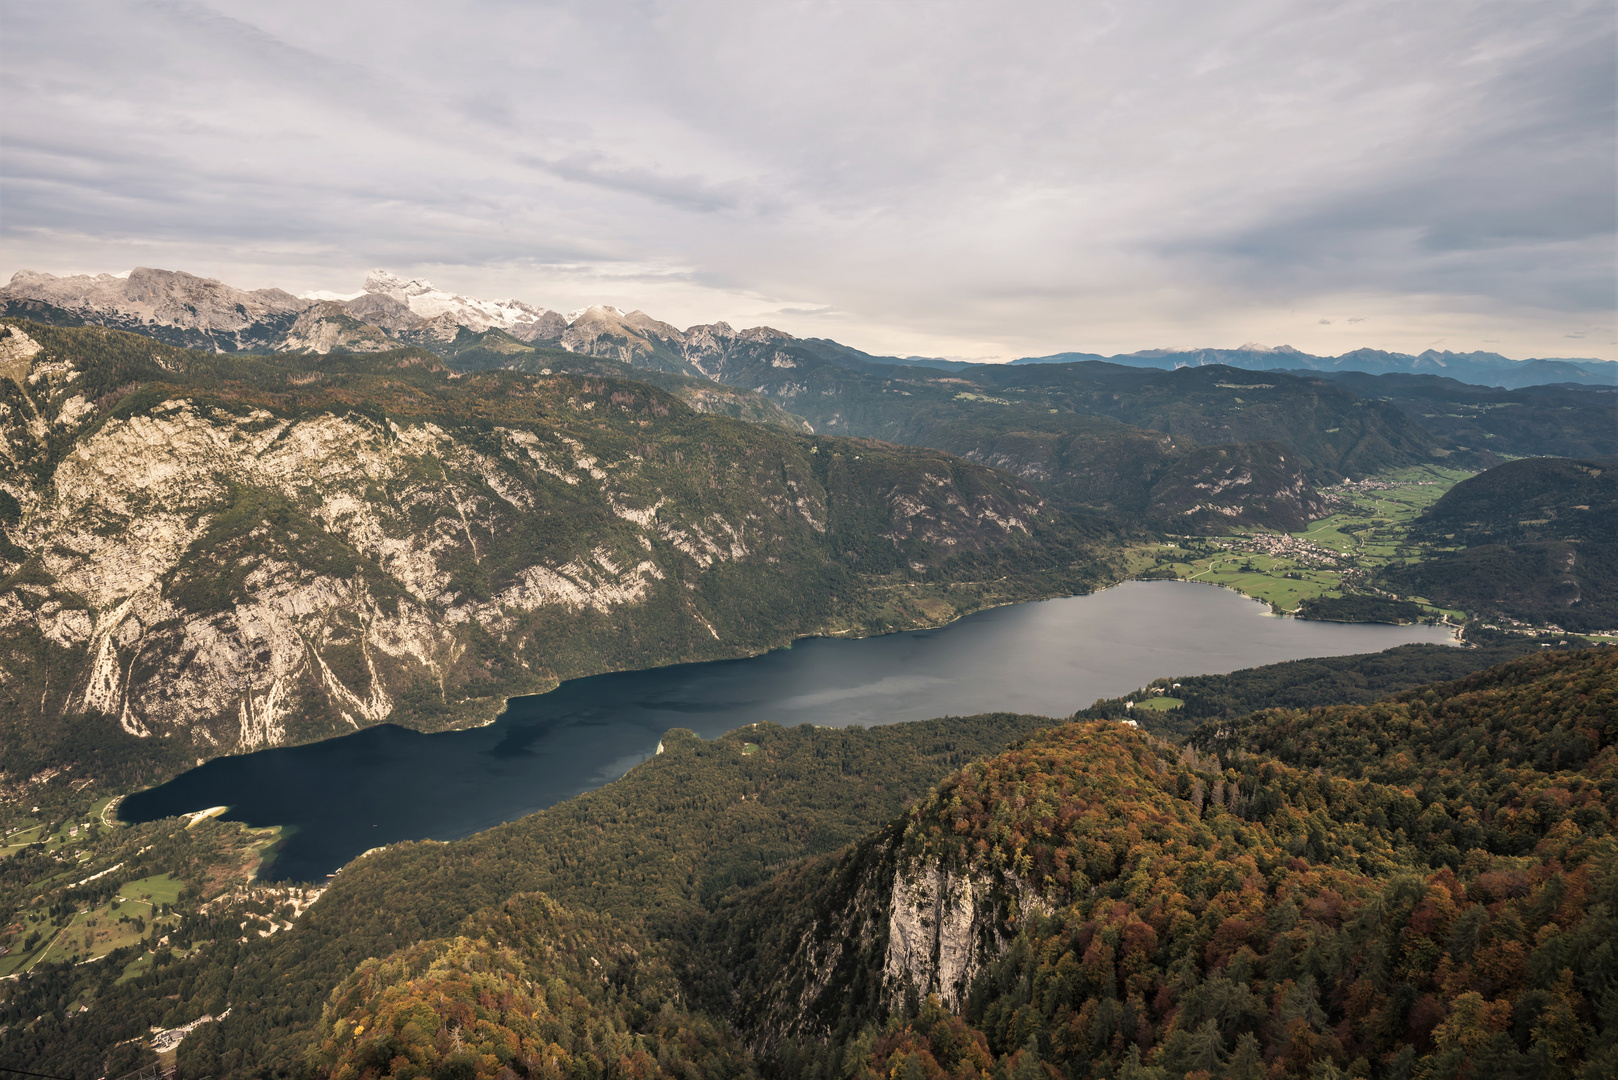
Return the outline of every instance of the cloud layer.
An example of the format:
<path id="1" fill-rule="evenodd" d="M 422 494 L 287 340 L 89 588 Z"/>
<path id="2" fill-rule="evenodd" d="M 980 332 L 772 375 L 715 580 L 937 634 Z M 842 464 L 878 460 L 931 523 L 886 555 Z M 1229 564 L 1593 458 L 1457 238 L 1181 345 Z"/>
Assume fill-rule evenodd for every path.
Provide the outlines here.
<path id="1" fill-rule="evenodd" d="M 1001 358 L 1058 351 L 1283 342 L 1323 353 L 1358 347 L 1492 349 L 1512 355 L 1618 356 L 1615 328 L 1614 15 L 1609 4 L 1202 3 L 1122 4 L 527 4 L 165 2 L 121 5 L 0 1 L 6 31 L 0 43 L 0 271 L 95 272 L 150 264 L 217 276 L 238 286 L 352 290 L 367 267 L 386 266 L 471 295 L 512 296 L 564 310 L 599 301 L 640 309 L 681 325 L 721 318 L 839 339 L 872 351 Z"/>

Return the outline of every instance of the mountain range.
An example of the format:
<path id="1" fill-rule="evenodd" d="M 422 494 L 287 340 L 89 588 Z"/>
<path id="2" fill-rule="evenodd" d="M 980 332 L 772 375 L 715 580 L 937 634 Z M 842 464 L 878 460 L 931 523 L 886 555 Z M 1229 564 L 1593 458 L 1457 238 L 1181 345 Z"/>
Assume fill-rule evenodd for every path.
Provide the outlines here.
<path id="1" fill-rule="evenodd" d="M 75 757 L 105 776 L 146 776 L 220 754 L 329 737 L 386 720 L 433 730 L 487 722 L 510 696 L 539 692 L 580 674 L 757 653 L 810 633 L 869 632 L 940 623 L 978 606 L 1092 588 L 1120 574 L 1097 519 L 1060 513 L 1033 486 L 1006 473 L 933 450 L 795 432 L 786 426 L 708 415 L 648 383 L 585 373 L 454 372 L 436 354 L 409 347 L 380 354 L 235 355 L 185 350 L 124 332 L 9 322 L 0 335 L 0 772 L 15 777 Z"/>
<path id="2" fill-rule="evenodd" d="M 723 322 L 680 329 L 639 312 L 601 305 L 564 314 L 512 300 L 490 301 L 449 294 L 423 281 L 375 271 L 356 294 L 245 291 L 183 273 L 138 268 L 126 276 L 58 277 L 21 271 L 0 294 L 7 314 L 61 326 L 91 324 L 127 330 L 174 345 L 222 353 L 379 354 L 405 347 L 427 349 L 455 371 L 572 372 L 651 382 L 698 410 L 782 426 L 931 447 L 1015 473 L 1067 509 L 1099 506 L 1181 531 L 1215 532 L 1240 527 L 1298 528 L 1321 510 L 1314 488 L 1379 469 L 1432 461 L 1483 469 L 1509 457 L 1550 452 L 1602 458 L 1618 451 L 1612 388 L 1599 382 L 1508 390 L 1473 386 L 1451 378 L 1403 373 L 1268 371 L 1260 380 L 1234 366 L 1210 363 L 1168 368 L 1102 360 L 1000 365 L 876 357 L 827 339 L 799 338 L 765 326 L 738 331 Z M 1261 359 L 1304 354 L 1248 350 Z"/>
<path id="3" fill-rule="evenodd" d="M 1594 359 L 1541 358 L 1516 361 L 1497 353 L 1481 351 L 1465 353 L 1428 350 L 1416 355 L 1361 347 L 1334 357 L 1313 355 L 1288 346 L 1268 347 L 1250 343 L 1237 349 L 1158 349 L 1109 356 L 1072 352 L 1013 360 L 1014 364 L 1062 364 L 1088 360 L 1100 360 L 1132 366 L 1169 369 L 1217 365 L 1260 371 L 1361 372 L 1371 374 L 1403 373 L 1437 375 L 1467 383 L 1513 389 L 1529 386 L 1563 383 L 1612 385 L 1618 382 L 1618 363 Z"/>
<path id="4" fill-rule="evenodd" d="M 739 331 L 722 322 L 680 329 L 642 313 L 600 304 L 564 314 L 513 299 L 483 300 L 446 292 L 424 280 L 373 269 L 357 292 L 312 291 L 298 297 L 279 289 L 244 290 L 182 272 L 137 268 L 126 275 L 57 276 L 23 269 L 0 292 L 6 313 L 43 321 L 76 320 L 148 334 L 173 344 L 226 351 L 381 351 L 403 342 L 438 350 L 496 330 L 495 342 L 506 339 L 613 358 L 639 366 L 723 380 L 726 356 L 737 347 L 789 343 L 854 367 L 876 364 L 960 371 L 975 365 L 936 358 L 875 356 L 827 339 L 800 339 L 765 326 Z M 1166 369 L 1220 365 L 1247 370 L 1434 374 L 1473 384 L 1514 388 L 1555 383 L 1618 384 L 1618 363 L 1589 359 L 1542 358 L 1517 361 L 1493 352 L 1425 351 L 1418 355 L 1363 348 L 1334 357 L 1314 356 L 1291 347 L 1248 344 L 1236 349 L 1154 349 L 1116 355 L 1070 352 L 1013 360 L 1019 365 L 1104 361 L 1127 366 Z"/>

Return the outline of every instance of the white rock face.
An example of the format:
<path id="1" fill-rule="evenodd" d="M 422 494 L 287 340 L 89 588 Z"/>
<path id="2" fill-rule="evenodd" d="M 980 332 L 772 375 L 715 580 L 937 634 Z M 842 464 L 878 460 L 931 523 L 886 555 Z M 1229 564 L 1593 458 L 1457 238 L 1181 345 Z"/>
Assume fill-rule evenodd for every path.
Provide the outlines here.
<path id="1" fill-rule="evenodd" d="M 973 980 L 1014 940 L 1028 912 L 1050 913 L 1054 907 L 1014 873 L 974 866 L 948 868 L 936 862 L 902 855 L 903 839 L 897 829 L 841 855 L 827 871 L 831 890 L 791 915 L 782 940 L 791 943 L 778 968 L 760 985 L 748 986 L 741 1009 L 764 1034 L 760 1043 L 768 1049 L 782 1038 L 820 1038 L 848 1012 L 850 992 L 858 995 L 853 1007 L 874 1012 L 902 1010 L 908 1002 L 935 994 L 951 1011 L 964 1008 Z M 879 973 L 880 981 L 850 991 L 856 972 Z M 815 883 L 807 879 L 802 886 L 813 891 Z"/>
<path id="2" fill-rule="evenodd" d="M 0 372 L 20 383 L 31 372 L 31 361 L 41 351 L 41 346 L 22 330 L 17 327 L 6 327 L 4 336 L 0 338 Z"/>
<path id="3" fill-rule="evenodd" d="M 306 351 L 323 354 L 336 350 L 359 353 L 384 351 L 398 347 L 398 342 L 392 339 L 380 327 L 361 322 L 349 314 L 348 306 L 339 302 L 323 301 L 301 313 L 288 330 L 284 339 L 278 346 L 279 351 Z"/>
<path id="4" fill-rule="evenodd" d="M 27 270 L 18 271 L 0 292 L 0 299 L 37 299 L 77 313 L 123 316 L 142 323 L 203 330 L 239 331 L 267 317 L 297 313 L 311 304 L 280 289 L 238 290 L 216 280 L 178 272 L 139 267 L 122 277 L 105 274 L 61 277 Z"/>
<path id="5" fill-rule="evenodd" d="M 457 324 L 477 332 L 497 327 L 515 334 L 546 321 L 546 317 L 557 314 L 513 299 L 490 301 L 471 298 L 439 290 L 426 280 L 401 278 L 385 270 L 378 269 L 370 272 L 364 281 L 364 291 L 371 296 L 391 299 L 422 319 L 433 319 L 447 315 Z"/>
<path id="6" fill-rule="evenodd" d="M 490 450 L 476 450 L 433 423 L 380 424 L 356 415 L 317 414 L 293 421 L 254 408 L 233 413 L 180 397 L 128 418 L 107 420 L 60 462 L 49 486 L 38 490 L 12 470 L 0 471 L 0 487 L 27 509 L 13 542 L 37 553 L 51 586 L 22 586 L 0 593 L 0 638 L 30 626 L 59 647 L 85 649 L 84 668 L 62 711 L 104 713 L 133 735 L 187 736 L 220 750 L 251 750 L 284 742 L 314 695 L 349 728 L 387 720 L 396 708 L 397 686 L 425 680 L 442 691 L 466 651 L 469 628 L 503 635 L 545 608 L 569 616 L 642 604 L 669 574 L 658 562 L 600 542 L 586 555 L 514 568 L 507 585 L 480 601 L 453 584 L 456 568 L 479 562 L 500 529 L 501 514 L 536 512 L 535 483 L 593 491 L 600 504 L 644 535 L 633 551 L 646 553 L 654 536 L 671 537 L 694 571 L 748 554 L 743 530 L 722 523 L 665 520 L 634 486 L 634 459 L 607 468 L 577 440 L 559 434 L 501 427 Z M 95 411 L 82 396 L 62 395 L 78 373 L 63 364 L 48 378 L 36 379 L 38 345 L 15 333 L 0 340 L 8 375 L 37 389 L 28 402 L 40 411 L 2 427 L 4 459 L 26 463 L 35 453 L 55 392 L 58 425 L 74 425 Z M 283 528 L 264 522 L 222 539 L 218 529 L 244 491 L 302 509 L 308 524 Z M 362 555 L 375 573 L 323 572 L 317 545 L 331 540 Z M 199 604 L 185 590 L 197 578 L 238 580 L 230 596 Z M 0 650 L 0 686 L 17 680 Z M 693 619 L 717 638 L 709 621 L 693 610 Z M 379 582 L 394 590 L 391 600 L 377 594 Z"/>
<path id="7" fill-rule="evenodd" d="M 890 1005 L 903 1003 L 907 989 L 914 989 L 920 999 L 935 993 L 951 1011 L 963 1006 L 973 978 L 999 953 L 1011 936 L 1006 918 L 1008 905 L 1018 913 L 1035 909 L 1050 912 L 1050 906 L 1012 874 L 958 873 L 918 860 L 901 869 L 894 879 L 888 905 L 888 938 L 884 966 L 884 990 Z"/>
<path id="8" fill-rule="evenodd" d="M 507 697 L 627 661 L 711 658 L 786 630 L 746 610 L 812 560 L 840 556 L 824 548 L 833 502 L 806 440 L 759 435 L 694 417 L 659 391 L 594 378 L 451 374 L 411 358 L 412 371 L 391 362 L 242 361 L 162 349 L 54 351 L 105 340 L 99 331 L 39 331 L 39 341 L 10 325 L 0 335 L 0 582 L 0 701 L 27 701 L 46 725 L 65 715 L 97 714 L 135 738 L 180 739 L 209 755 L 317 738 L 402 716 L 427 727 L 488 720 Z M 943 456 L 917 450 L 915 460 L 861 482 L 854 454 L 846 490 L 896 546 L 925 540 L 924 560 L 953 549 L 986 550 L 1027 529 L 1041 508 L 1031 490 L 955 481 Z M 354 330 L 338 301 L 319 301 L 294 318 Z"/>

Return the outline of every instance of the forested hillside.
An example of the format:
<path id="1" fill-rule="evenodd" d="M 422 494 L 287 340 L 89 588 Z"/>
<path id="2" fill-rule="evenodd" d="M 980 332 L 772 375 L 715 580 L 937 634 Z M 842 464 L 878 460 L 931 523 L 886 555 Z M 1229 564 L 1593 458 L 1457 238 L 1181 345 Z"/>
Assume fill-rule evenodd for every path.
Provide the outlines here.
<path id="1" fill-rule="evenodd" d="M 1614 1054 L 1618 860 L 1611 833 L 1618 813 L 1618 653 L 1609 649 L 1532 658 L 1375 705 L 1268 714 L 1206 730 L 1181 754 L 1109 721 L 1056 728 L 951 779 L 888 830 L 839 855 L 817 860 L 721 905 L 706 937 L 705 998 L 778 1058 L 788 1076 L 917 1069 L 922 1076 L 971 1069 L 1019 1074 L 1045 1066 L 1064 1076 L 1603 1075 Z"/>
<path id="2" fill-rule="evenodd" d="M 1115 533 L 1098 519 L 1058 514 L 1024 481 L 935 451 L 808 435 L 702 413 L 649 384 L 579 374 L 459 373 L 423 350 L 278 358 L 191 352 L 111 330 L 11 324 L 0 349 L 0 712 L 5 771 L 14 776 L 76 762 L 85 773 L 130 783 L 203 757 L 331 736 L 385 720 L 430 729 L 488 721 L 512 697 L 600 671 L 751 654 L 817 631 L 864 632 L 940 623 L 982 605 L 1089 589 L 1117 577 Z"/>
<path id="3" fill-rule="evenodd" d="M 1578 632 L 1618 628 L 1618 468 L 1611 461 L 1531 458 L 1500 465 L 1455 486 L 1415 521 L 1414 536 L 1443 549 L 1409 566 L 1390 568 L 1381 577 L 1390 587 L 1492 618 L 1555 625 Z"/>
<path id="4" fill-rule="evenodd" d="M 216 918 L 199 918 L 174 938 L 175 949 L 158 946 L 150 970 L 122 980 L 118 972 L 139 954 L 130 949 L 92 965 L 43 964 L 19 982 L 0 983 L 0 1050 L 53 1066 L 62 1076 L 98 1075 L 109 1049 L 157 1024 L 173 1025 L 234 1008 L 230 1021 L 197 1029 L 182 1046 L 187 1076 L 250 1076 L 265 1070 L 297 1074 L 330 992 L 368 958 L 384 959 L 420 941 L 454 936 L 465 919 L 496 909 L 511 895 L 542 890 L 574 912 L 611 917 L 628 929 L 619 941 L 643 950 L 649 933 L 667 950 L 698 926 L 712 897 L 761 880 L 797 859 L 837 849 L 898 814 L 942 777 L 1051 723 L 1048 718 L 999 714 L 860 729 L 752 727 L 709 742 L 672 731 L 661 754 L 605 787 L 522 819 L 453 843 L 402 844 L 362 857 L 343 869 L 292 932 L 240 939 Z M 82 995 L 92 1004 L 82 1016 L 67 1007 Z M 181 823 L 169 822 L 169 830 L 188 837 Z"/>
<path id="5" fill-rule="evenodd" d="M 1440 449 L 1419 423 L 1386 405 L 1371 405 L 1317 378 L 1283 374 L 1261 380 L 1233 369 L 1213 367 L 1168 372 L 1103 363 L 1029 366 L 954 365 L 947 370 L 892 363 L 826 342 L 799 340 L 768 330 L 691 335 L 689 342 L 608 334 L 605 328 L 575 353 L 561 353 L 490 330 L 434 347 L 460 368 L 497 367 L 531 371 L 615 368 L 628 377 L 689 388 L 692 372 L 714 380 L 708 386 L 744 388 L 809 421 L 817 430 L 933 447 L 1015 472 L 1061 504 L 1109 507 L 1179 528 L 1223 530 L 1234 523 L 1299 528 L 1321 509 L 1312 485 L 1432 458 Z M 1466 458 L 1490 465 L 1499 459 L 1482 450 Z"/>
<path id="6" fill-rule="evenodd" d="M 868 363 L 805 348 L 798 342 L 776 342 L 769 351 L 733 355 L 713 374 L 724 381 L 757 389 L 821 429 L 938 448 L 1012 471 L 1041 485 L 1056 500 L 1122 509 L 1182 529 L 1222 529 L 1238 523 L 1297 529 L 1321 510 L 1312 485 L 1433 458 L 1438 446 L 1421 426 L 1392 406 L 1365 401 L 1324 380 L 1268 373 L 1261 378 L 1223 366 L 1164 372 L 1105 363 L 1016 366 L 977 365 L 953 371 Z"/>
<path id="7" fill-rule="evenodd" d="M 1534 640 L 1516 635 L 1479 635 L 1485 639 L 1466 648 L 1421 644 L 1403 645 L 1376 653 L 1311 658 L 1239 670 L 1228 674 L 1164 677 L 1125 697 L 1101 700 L 1075 714 L 1075 719 L 1130 719 L 1147 732 L 1178 743 L 1204 722 L 1241 718 L 1262 709 L 1310 709 L 1324 705 L 1363 704 L 1425 684 L 1456 679 L 1529 653 L 1537 653 L 1543 646 Z"/>
<path id="8" fill-rule="evenodd" d="M 1435 375 L 1369 374 L 1357 372 L 1333 372 L 1323 376 L 1366 399 L 1388 402 L 1403 411 L 1460 457 L 1485 453 L 1506 457 L 1551 456 L 1578 458 L 1607 458 L 1618 454 L 1618 387 L 1599 384 L 1527 386 L 1516 389 L 1475 385 Z"/>
<path id="9" fill-rule="evenodd" d="M 355 861 L 290 929 L 259 939 L 204 920 L 132 979 L 117 980 L 118 964 L 45 966 L 4 990 L 4 1048 L 70 1077 L 104 1068 L 113 1046 L 156 1022 L 232 1012 L 195 1030 L 180 1047 L 184 1076 L 629 1076 L 936 1077 L 1600 1076 L 1614 1049 L 1618 791 L 1618 650 L 1541 653 L 1367 705 L 1265 711 L 1205 725 L 1181 748 L 1117 723 L 994 716 L 852 731 L 752 727 L 708 743 L 672 732 L 664 753 L 607 788 L 461 842 L 400 845 Z M 1278 689 L 1312 676 L 1288 667 L 1267 680 Z"/>

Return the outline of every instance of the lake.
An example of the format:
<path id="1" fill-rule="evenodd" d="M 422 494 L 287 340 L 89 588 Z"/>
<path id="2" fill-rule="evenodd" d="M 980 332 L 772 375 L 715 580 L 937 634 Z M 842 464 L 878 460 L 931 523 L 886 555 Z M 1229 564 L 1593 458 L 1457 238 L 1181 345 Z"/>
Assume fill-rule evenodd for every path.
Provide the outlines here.
<path id="1" fill-rule="evenodd" d="M 653 753 L 664 731 L 683 726 L 708 739 L 755 721 L 832 726 L 879 724 L 996 711 L 1066 716 L 1100 698 L 1119 696 L 1158 677 L 1218 673 L 1305 657 L 1371 652 L 1407 643 L 1453 643 L 1441 627 L 1324 623 L 1276 617 L 1262 604 L 1222 588 L 1186 582 L 1130 582 L 1093 594 L 979 611 L 941 629 L 853 640 L 813 638 L 761 656 L 603 675 L 566 682 L 549 694 L 513 699 L 497 722 L 475 730 L 423 734 L 388 724 L 319 743 L 216 759 L 158 787 L 129 795 L 118 807 L 124 821 L 145 821 L 219 805 L 230 806 L 226 819 L 288 827 L 281 848 L 262 876 L 279 880 L 319 880 L 370 848 L 405 839 L 454 839 L 525 815 L 615 779 Z"/>

